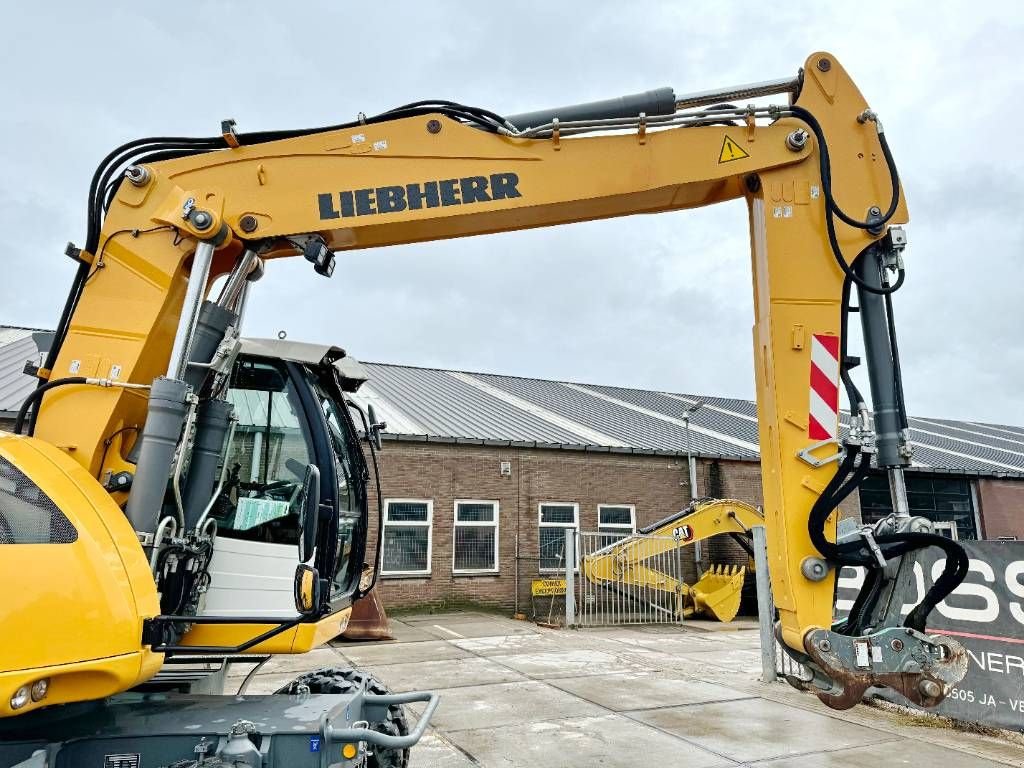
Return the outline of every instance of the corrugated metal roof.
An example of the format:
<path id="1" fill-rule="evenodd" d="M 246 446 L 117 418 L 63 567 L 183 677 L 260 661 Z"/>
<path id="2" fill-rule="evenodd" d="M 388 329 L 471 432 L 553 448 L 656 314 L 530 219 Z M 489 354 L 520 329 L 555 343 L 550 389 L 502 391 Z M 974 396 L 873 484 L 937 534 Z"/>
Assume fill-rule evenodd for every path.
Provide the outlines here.
<path id="1" fill-rule="evenodd" d="M 389 437 L 404 440 L 429 440 L 651 454 L 685 455 L 687 444 L 683 415 L 698 400 L 704 405 L 690 415 L 690 446 L 701 456 L 753 460 L 757 458 L 756 404 L 749 400 L 647 390 L 378 363 L 366 363 L 370 379 L 353 397 L 362 405 L 373 404 L 379 418 L 387 422 Z M 915 446 L 915 463 L 921 470 L 988 475 L 1024 475 L 1024 427 L 959 421 L 942 418 L 911 418 L 911 436 Z M 15 411 L 36 383 L 21 372 L 26 360 L 39 358 L 31 329 L 0 327 L 0 411 Z"/>
<path id="2" fill-rule="evenodd" d="M 687 451 L 682 416 L 698 400 L 705 404 L 690 415 L 692 451 L 704 456 L 752 460 L 757 458 L 758 433 L 755 402 L 732 398 L 631 389 L 607 385 L 580 384 L 484 373 L 474 373 L 366 362 L 371 377 L 366 389 L 355 396 L 361 403 L 372 402 L 394 438 L 504 444 L 532 444 L 580 449 L 682 455 Z M 911 419 L 911 435 L 915 448 L 914 463 L 920 470 L 988 475 L 1024 475 L 1024 428 L 931 418 Z M 604 436 L 608 439 L 582 439 L 581 435 Z"/>
<path id="3" fill-rule="evenodd" d="M 25 363 L 31 361 L 36 364 L 40 363 L 40 353 L 33 335 L 39 329 L 0 326 L 0 416 L 13 417 L 27 397 L 36 386 L 37 380 L 24 374 Z"/>

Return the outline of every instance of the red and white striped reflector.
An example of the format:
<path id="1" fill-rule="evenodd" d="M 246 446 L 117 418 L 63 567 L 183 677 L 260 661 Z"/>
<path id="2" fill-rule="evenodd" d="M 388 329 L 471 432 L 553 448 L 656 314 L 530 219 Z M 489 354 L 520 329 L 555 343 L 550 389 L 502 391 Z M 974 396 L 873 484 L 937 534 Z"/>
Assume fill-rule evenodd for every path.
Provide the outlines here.
<path id="1" fill-rule="evenodd" d="M 814 334 L 811 341 L 810 394 L 808 429 L 809 438 L 815 440 L 838 439 L 839 383 L 839 340 L 837 336 Z"/>

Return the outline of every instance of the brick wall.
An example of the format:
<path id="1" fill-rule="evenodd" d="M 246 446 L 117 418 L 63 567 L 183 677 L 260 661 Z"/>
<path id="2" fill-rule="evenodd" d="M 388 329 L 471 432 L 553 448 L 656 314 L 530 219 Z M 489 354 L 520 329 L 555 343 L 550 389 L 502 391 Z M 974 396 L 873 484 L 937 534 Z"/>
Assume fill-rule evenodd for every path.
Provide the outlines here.
<path id="1" fill-rule="evenodd" d="M 1002 536 L 1015 536 L 1019 539 L 1024 539 L 1024 481 L 1011 479 L 980 478 L 977 483 L 980 516 L 984 538 L 996 539 Z"/>
<path id="2" fill-rule="evenodd" d="M 428 499 L 433 501 L 432 564 L 430 577 L 383 577 L 379 585 L 384 605 L 396 608 L 430 605 L 437 608 L 469 602 L 490 604 L 510 611 L 516 606 L 516 583 L 518 579 L 518 608 L 527 613 L 531 611 L 530 581 L 545 575 L 539 572 L 538 505 L 545 502 L 578 503 L 581 531 L 597 531 L 597 504 L 634 504 L 637 527 L 643 527 L 684 508 L 690 499 L 685 458 L 388 441 L 380 457 L 384 498 Z M 499 504 L 499 573 L 495 575 L 462 575 L 453 573 L 453 523 L 455 499 L 496 500 Z M 756 462 L 702 461 L 698 465 L 698 495 L 718 495 L 742 499 L 756 505 L 761 503 L 760 468 Z M 704 562 L 747 563 L 746 554 L 730 539 L 721 536 L 705 546 Z M 376 494 L 371 488 L 371 542 L 375 541 Z M 843 504 L 844 514 L 860 514 L 855 496 Z M 695 577 L 692 554 L 685 559 L 687 580 Z M 502 476 L 499 467 L 504 460 L 511 464 L 510 476 Z"/>

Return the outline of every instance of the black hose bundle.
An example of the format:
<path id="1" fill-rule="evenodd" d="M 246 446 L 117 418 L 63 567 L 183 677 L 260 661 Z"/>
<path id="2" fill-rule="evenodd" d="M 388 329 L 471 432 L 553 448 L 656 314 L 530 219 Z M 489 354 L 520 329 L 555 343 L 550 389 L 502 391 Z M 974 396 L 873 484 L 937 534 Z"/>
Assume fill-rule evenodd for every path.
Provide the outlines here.
<path id="1" fill-rule="evenodd" d="M 862 453 L 859 445 L 847 443 L 847 450 L 836 473 L 813 505 L 808 518 L 808 531 L 812 543 L 822 556 L 837 566 L 864 566 L 869 573 L 844 625 L 855 632 L 866 608 L 873 602 L 874 593 L 880 584 L 879 573 L 880 565 L 866 542 L 856 541 L 840 544 L 830 543 L 825 534 L 826 521 L 831 514 L 863 481 L 871 470 L 870 454 Z M 938 534 L 905 532 L 877 536 L 874 540 L 886 561 L 932 545 L 942 549 L 947 556 L 943 572 L 928 591 L 921 602 L 905 619 L 904 626 L 924 633 L 929 612 L 962 582 L 967 573 L 969 561 L 965 551 L 959 544 Z M 841 308 L 841 327 L 840 375 L 853 411 L 859 411 L 865 401 L 849 374 L 847 347 L 851 289 L 857 278 L 850 269 L 843 286 Z M 895 345 L 894 330 L 891 312 L 891 295 L 886 295 L 891 342 Z M 901 421 L 906 425 L 907 419 L 899 386 Z M 866 251 L 859 258 L 867 257 Z"/>
<path id="2" fill-rule="evenodd" d="M 167 616 L 192 616 L 197 613 L 199 597 L 211 581 L 208 571 L 213 552 L 212 540 L 200 540 L 196 542 L 173 543 L 164 547 L 157 556 L 156 569 L 157 588 L 160 594 L 160 613 Z M 189 629 L 188 621 L 174 622 L 175 642 Z"/>
<path id="3" fill-rule="evenodd" d="M 184 157 L 232 148 L 223 135 L 203 138 L 189 137 L 155 137 L 132 140 L 114 149 L 101 161 L 91 180 L 87 203 L 87 229 L 84 250 L 94 256 L 99 245 L 103 216 L 116 195 L 123 178 L 124 169 L 131 165 Z M 247 146 L 427 114 L 440 114 L 489 132 L 496 132 L 509 124 L 503 117 L 489 110 L 444 100 L 423 100 L 400 106 L 371 117 L 361 116 L 359 120 L 324 127 L 256 132 L 235 135 L 238 146 Z M 70 320 L 89 275 L 89 263 L 80 262 L 44 364 L 51 371 L 67 335 Z"/>
<path id="4" fill-rule="evenodd" d="M 877 288 L 866 283 L 858 277 L 844 259 L 836 234 L 834 218 L 838 218 L 850 226 L 865 230 L 874 230 L 884 226 L 896 212 L 900 198 L 900 183 L 897 169 L 884 132 L 878 131 L 878 137 L 891 181 L 891 200 L 888 209 L 876 218 L 866 221 L 855 219 L 844 212 L 836 201 L 832 189 L 831 168 L 827 142 L 821 125 L 809 110 L 794 105 L 789 108 L 791 114 L 805 122 L 814 134 L 819 147 L 819 163 L 825 209 L 826 228 L 831 249 L 838 265 L 849 279 L 868 292 L 883 295 L 893 293 L 902 286 L 905 276 L 904 270 L 900 269 L 897 280 L 893 285 Z"/>

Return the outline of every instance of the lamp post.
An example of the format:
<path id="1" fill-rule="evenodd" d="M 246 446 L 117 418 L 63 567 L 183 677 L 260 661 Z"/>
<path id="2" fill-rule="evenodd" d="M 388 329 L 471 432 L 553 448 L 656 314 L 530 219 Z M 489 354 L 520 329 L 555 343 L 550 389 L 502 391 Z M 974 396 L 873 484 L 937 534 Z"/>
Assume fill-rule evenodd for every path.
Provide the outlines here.
<path id="1" fill-rule="evenodd" d="M 698 498 L 696 488 L 696 460 L 692 452 L 690 428 L 690 417 L 705 404 L 699 400 L 690 405 L 684 412 L 682 418 L 684 423 L 687 460 L 689 477 L 689 494 L 691 503 Z M 694 543 L 694 553 L 696 574 L 699 579 L 702 575 L 702 549 L 701 542 Z"/>

